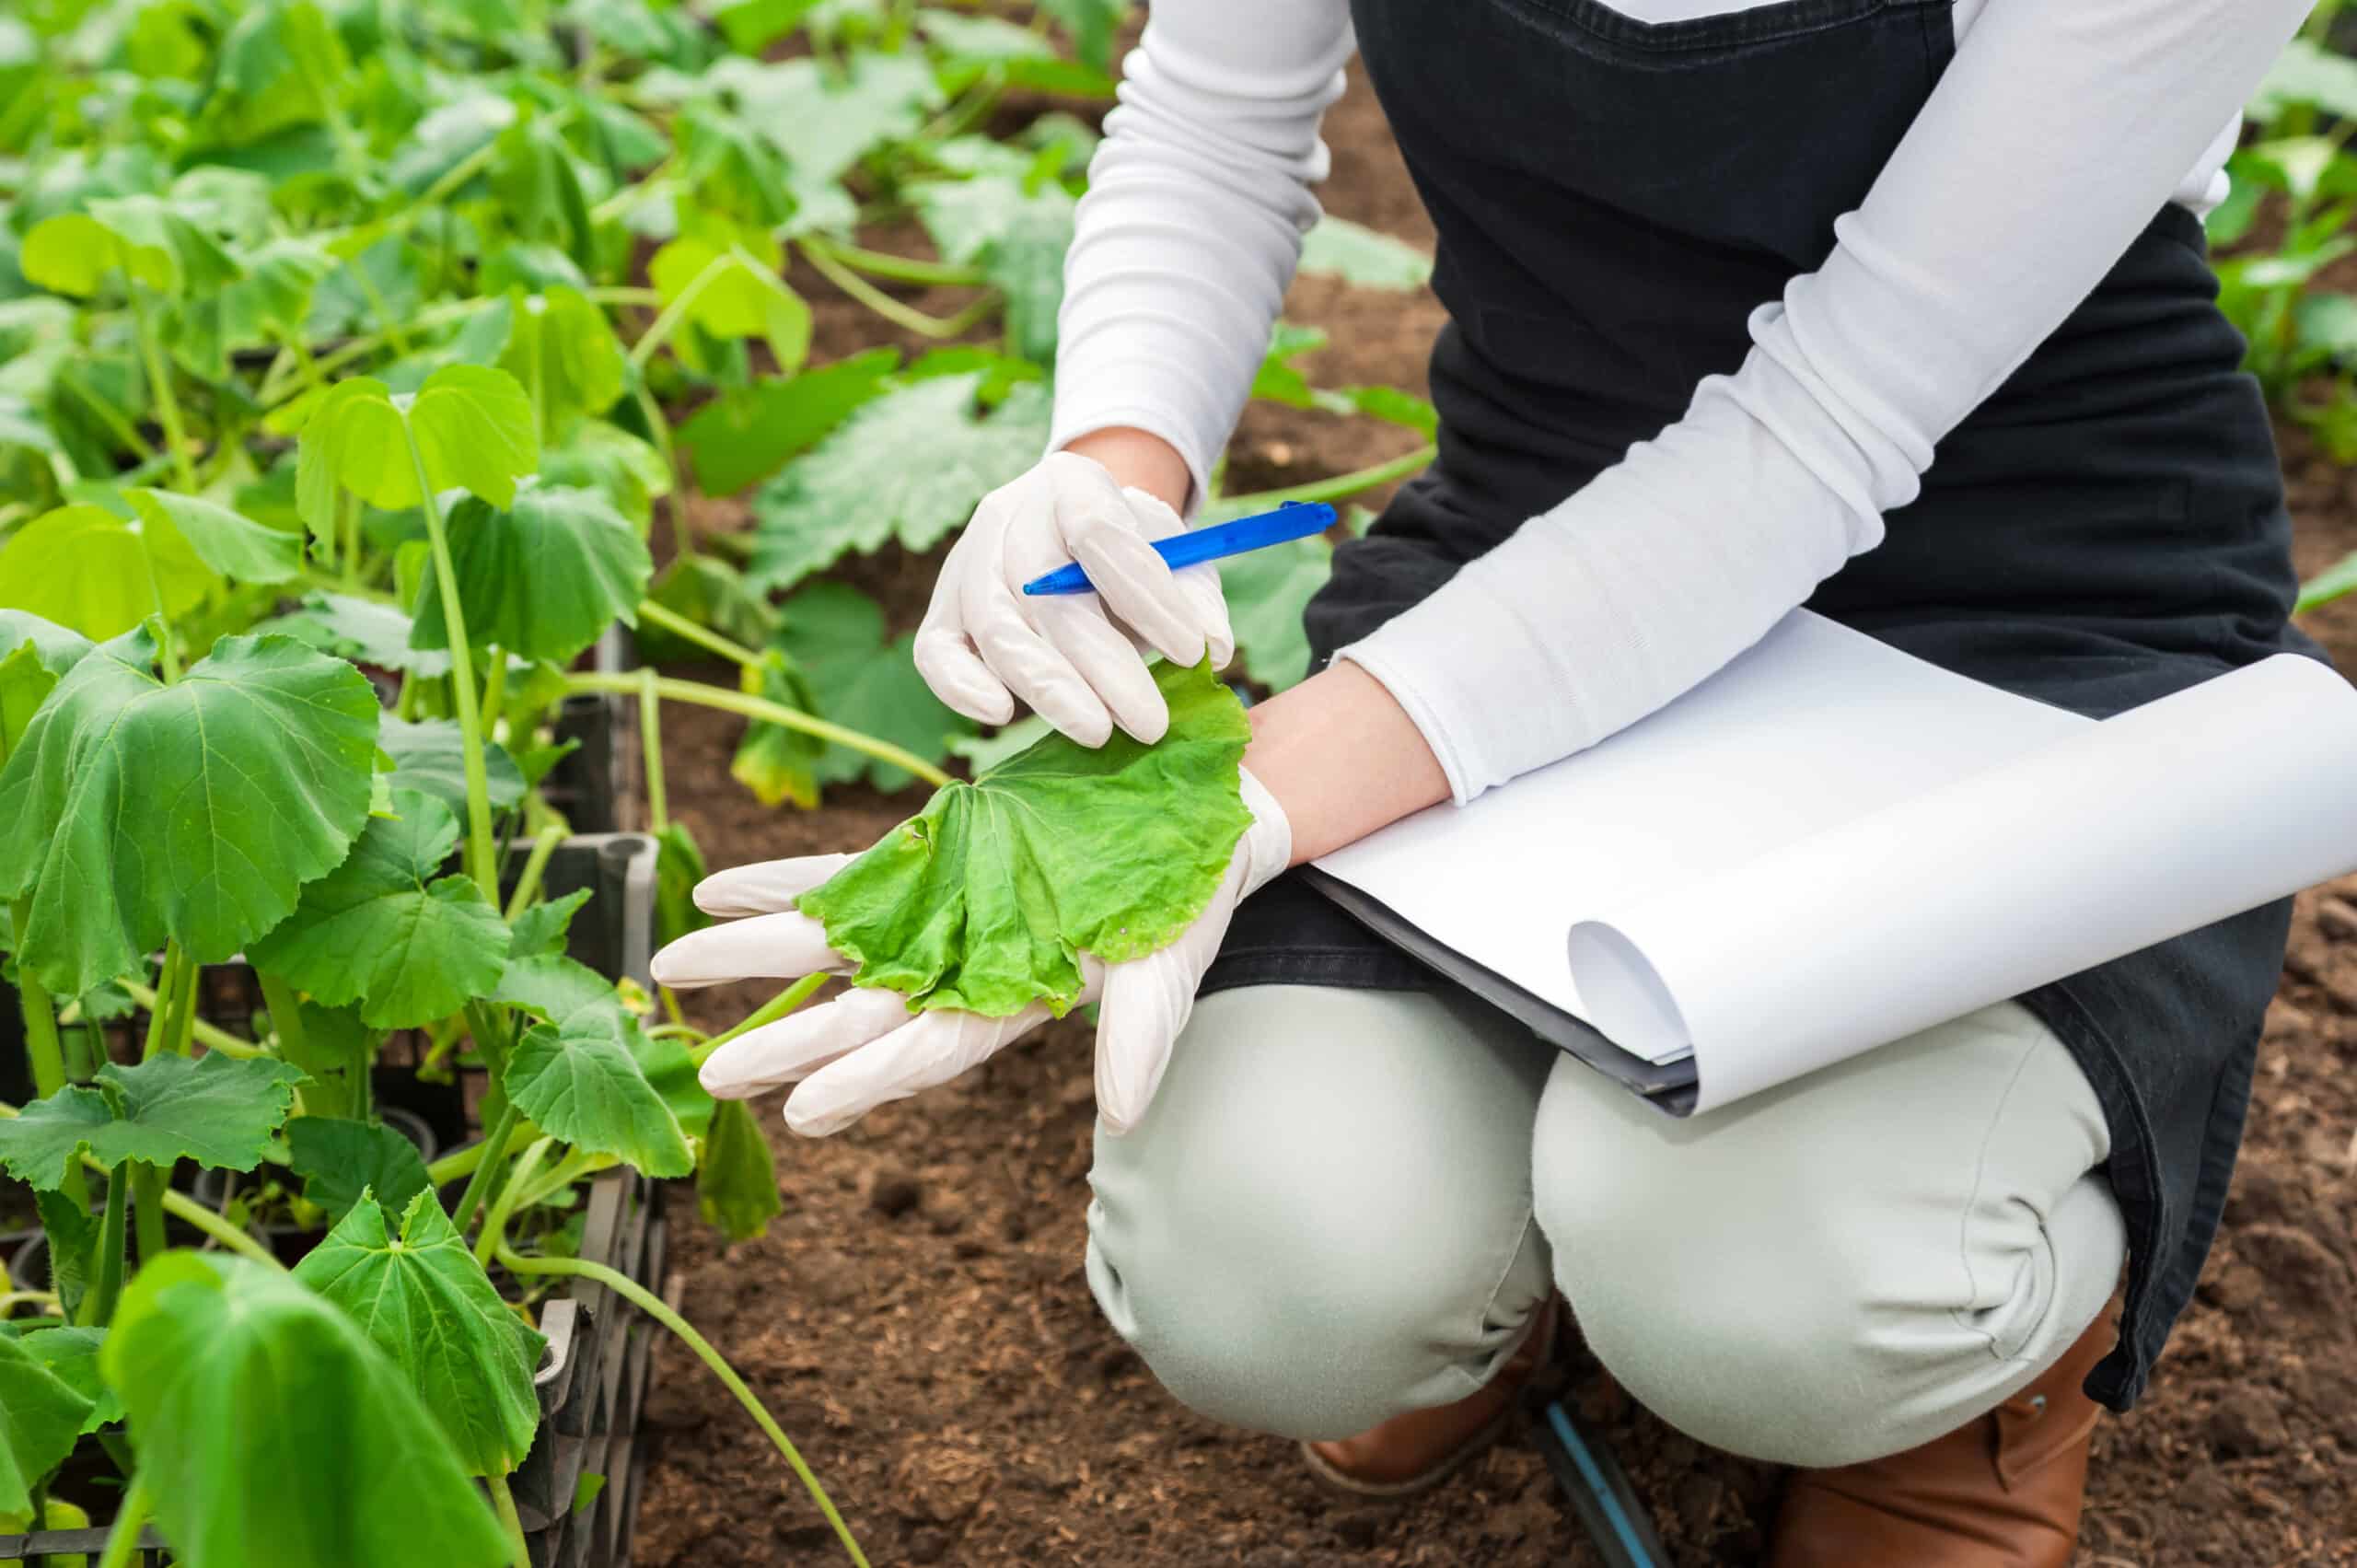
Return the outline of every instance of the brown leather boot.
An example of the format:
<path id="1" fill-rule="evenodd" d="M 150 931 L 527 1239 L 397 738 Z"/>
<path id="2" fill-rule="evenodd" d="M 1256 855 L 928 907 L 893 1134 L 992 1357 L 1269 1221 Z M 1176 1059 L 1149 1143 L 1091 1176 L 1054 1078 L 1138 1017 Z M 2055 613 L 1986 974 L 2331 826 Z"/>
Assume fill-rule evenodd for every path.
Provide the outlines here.
<path id="1" fill-rule="evenodd" d="M 1406 1412 L 1352 1438 L 1304 1443 L 1301 1449 L 1311 1471 L 1325 1483 L 1361 1498 L 1404 1498 L 1425 1491 L 1488 1447 L 1504 1429 L 1520 1391 L 1551 1358 L 1561 1313 L 1561 1298 L 1550 1296 L 1536 1314 L 1523 1342 L 1487 1385 L 1469 1396 L 1446 1405 Z"/>
<path id="2" fill-rule="evenodd" d="M 2117 1342 L 2114 1310 L 2109 1307 L 2053 1366 L 1994 1411 L 1917 1448 L 1861 1464 L 1793 1473 L 1772 1535 L 1770 1568 L 2068 1568 L 2077 1539 L 2097 1405 L 2081 1391 L 2086 1374 Z"/>

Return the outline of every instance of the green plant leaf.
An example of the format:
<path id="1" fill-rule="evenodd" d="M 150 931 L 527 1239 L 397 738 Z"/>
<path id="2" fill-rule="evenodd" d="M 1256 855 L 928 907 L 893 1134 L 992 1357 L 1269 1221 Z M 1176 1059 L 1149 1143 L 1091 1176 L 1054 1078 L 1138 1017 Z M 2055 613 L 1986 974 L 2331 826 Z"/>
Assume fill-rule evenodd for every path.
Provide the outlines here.
<path id="1" fill-rule="evenodd" d="M 656 941 L 661 946 L 709 924 L 711 920 L 692 902 L 691 890 L 706 876 L 706 865 L 701 849 L 684 823 L 672 821 L 656 834 L 657 845 Z"/>
<path id="2" fill-rule="evenodd" d="M 303 596 L 299 608 L 257 625 L 256 633 L 282 633 L 325 653 L 365 666 L 412 673 L 436 679 L 448 674 L 450 663 L 448 653 L 411 648 L 412 618 L 398 609 L 368 599 L 317 589 Z"/>
<path id="3" fill-rule="evenodd" d="M 144 1268 L 126 1292 L 100 1358 L 103 1372 L 129 1409 L 131 1434 L 162 1531 L 189 1568 L 500 1568 L 510 1561 L 503 1531 L 407 1375 L 342 1311 L 281 1271 L 227 1255 L 172 1252 Z"/>
<path id="4" fill-rule="evenodd" d="M 415 1028 L 452 1015 L 497 986 L 510 938 L 504 921 L 472 879 L 460 875 L 440 875 L 459 837 L 458 819 L 438 798 L 412 789 L 392 791 L 393 818 L 373 817 L 343 865 L 304 889 L 297 908 L 273 930 L 248 944 L 249 957 L 265 970 L 282 976 L 328 1006 L 355 1004 L 362 1021 L 382 1028 Z"/>
<path id="5" fill-rule="evenodd" d="M 2357 553 L 2352 553 L 2302 586 L 2296 609 L 2297 612 L 2305 612 L 2357 590 Z"/>
<path id="6" fill-rule="evenodd" d="M 722 393 L 680 425 L 674 440 L 689 456 L 702 491 L 711 494 L 728 494 L 766 478 L 787 460 L 833 429 L 850 412 L 877 396 L 900 358 L 896 350 L 882 347 L 790 377 L 772 377 Z"/>
<path id="7" fill-rule="evenodd" d="M 340 382 L 321 400 L 303 426 L 297 481 L 298 506 L 314 533 L 327 532 L 339 482 L 380 510 L 403 510 L 422 504 L 408 436 L 413 433 L 431 489 L 461 488 L 498 507 L 513 504 L 517 481 L 536 471 L 540 449 L 530 400 L 524 388 L 504 370 L 454 364 L 431 374 L 412 397 L 398 400 L 384 383 L 364 377 Z"/>
<path id="8" fill-rule="evenodd" d="M 0 610 L 0 761 L 15 751 L 33 717 L 54 686 L 94 646 L 86 637 L 23 610 Z"/>
<path id="9" fill-rule="evenodd" d="M 25 1107 L 20 1116 L 0 1121 L 0 1164 L 18 1179 L 43 1191 L 59 1190 L 75 1156 L 84 1149 L 109 1167 L 129 1158 L 165 1167 L 184 1157 L 210 1168 L 251 1171 L 268 1153 L 270 1137 L 291 1109 L 293 1087 L 306 1077 L 298 1068 L 269 1058 L 235 1059 L 212 1053 L 197 1059 L 164 1053 L 128 1068 L 110 1062 L 99 1069 L 94 1086 L 71 1086 Z"/>
<path id="10" fill-rule="evenodd" d="M 776 617 L 768 601 L 755 594 L 734 565 L 704 554 L 676 556 L 653 587 L 650 597 L 658 605 L 750 648 L 766 643 L 776 628 Z M 689 644 L 649 623 L 639 627 L 637 640 L 643 660 L 660 664 L 675 657 L 696 657 Z"/>
<path id="11" fill-rule="evenodd" d="M 2292 41 L 2278 58 L 2253 98 L 2247 110 L 2255 123 L 2268 124 L 2293 104 L 2311 105 L 2342 120 L 2357 119 L 2357 62 L 2303 38 Z"/>
<path id="12" fill-rule="evenodd" d="M 303 1198 L 329 1212 L 331 1223 L 340 1222 L 370 1194 L 396 1209 L 405 1209 L 412 1200 L 431 1191 L 432 1182 L 419 1150 L 405 1135 L 386 1124 L 307 1114 L 287 1123 L 288 1169 L 304 1179 Z"/>
<path id="13" fill-rule="evenodd" d="M 541 1130 L 588 1152 L 615 1156 L 658 1178 L 688 1176 L 694 1161 L 680 1118 L 653 1080 L 647 1063 L 668 1066 L 667 1044 L 684 1061 L 685 1052 L 670 1041 L 650 1041 L 607 981 L 570 958 L 551 957 L 521 959 L 509 964 L 498 998 L 547 1020 L 527 1030 L 511 1053 L 503 1081 L 512 1102 Z"/>
<path id="14" fill-rule="evenodd" d="M 1072 238 L 1075 203 L 1064 188 L 1051 182 L 1029 191 L 1022 179 L 1007 176 L 984 176 L 962 181 L 937 181 L 916 188 L 915 203 L 920 217 L 946 258 L 954 263 L 977 265 L 1005 297 L 1009 343 L 1018 354 L 1044 364 L 1053 359 L 1057 317 L 1062 296 L 1062 265 Z"/>
<path id="15" fill-rule="evenodd" d="M 210 501 L 161 490 L 142 488 L 124 492 L 153 538 L 174 530 L 214 572 L 234 581 L 261 586 L 286 582 L 302 575 L 303 539 L 298 535 L 272 528 Z"/>
<path id="16" fill-rule="evenodd" d="M 508 1307 L 431 1194 L 421 1191 L 406 1200 L 398 1240 L 389 1232 L 386 1208 L 373 1198 L 356 1202 L 330 1236 L 297 1265 L 294 1277 L 344 1311 L 409 1377 L 420 1400 L 436 1415 L 470 1475 L 505 1475 L 519 1463 L 530 1446 L 540 1416 L 532 1379 L 546 1342 Z"/>
<path id="17" fill-rule="evenodd" d="M 124 1418 L 125 1411 L 118 1397 L 105 1386 L 98 1362 L 105 1337 L 105 1329 L 69 1326 L 41 1330 L 23 1335 L 18 1342 L 51 1373 L 91 1404 L 90 1411 L 84 1419 L 81 1431 L 86 1434 Z"/>
<path id="18" fill-rule="evenodd" d="M 970 731 L 972 723 L 938 701 L 913 665 L 912 633 L 888 640 L 883 610 L 865 594 L 843 584 L 819 581 L 801 589 L 784 603 L 774 645 L 806 674 L 820 716 L 902 748 L 931 762 L 946 757 L 948 738 Z M 844 783 L 863 776 L 888 794 L 913 781 L 906 771 L 845 747 L 828 746 L 819 753 L 813 770 L 820 784 Z"/>
<path id="19" fill-rule="evenodd" d="M 92 200 L 86 213 L 58 215 L 36 224 L 24 238 L 18 263 L 28 280 L 53 292 L 86 298 L 97 295 L 110 273 L 119 270 L 129 279 L 167 295 L 212 290 L 228 285 L 242 275 L 240 266 L 216 240 L 164 198 L 145 193 Z"/>
<path id="20" fill-rule="evenodd" d="M 1275 691 L 1301 681 L 1307 673 L 1311 651 L 1301 617 L 1309 599 L 1330 576 L 1332 547 L 1320 535 L 1226 559 L 1219 563 L 1222 584 L 1245 673 Z"/>
<path id="21" fill-rule="evenodd" d="M 985 494 L 1033 466 L 1046 442 L 1051 402 L 1044 389 L 1031 382 L 1012 387 L 998 408 L 978 414 L 975 402 L 986 371 L 935 377 L 900 387 L 853 410 L 841 425 L 756 494 L 753 552 L 747 579 L 764 590 L 787 588 L 849 554 L 871 552 L 893 538 L 913 552 L 928 550 L 964 523 Z"/>
<path id="22" fill-rule="evenodd" d="M 302 885 L 339 865 L 368 816 L 379 711 L 374 690 L 355 668 L 282 638 L 227 637 L 168 688 L 149 672 L 155 646 L 142 629 L 94 649 L 60 682 L 0 772 L 0 899 L 33 898 L 18 957 L 54 993 L 78 995 L 135 970 L 167 938 L 177 939 L 198 963 L 222 962 L 293 910 Z"/>
<path id="23" fill-rule="evenodd" d="M 600 494 L 644 537 L 652 519 L 654 500 L 673 491 L 674 474 L 658 451 L 648 443 L 604 421 L 591 420 L 579 423 L 562 445 L 544 451 L 540 473 L 544 484 L 592 490 Z"/>
<path id="24" fill-rule="evenodd" d="M 1307 273 L 1333 275 L 1359 286 L 1407 291 L 1422 287 L 1430 280 L 1433 259 L 1405 243 L 1346 219 L 1327 215 L 1315 225 L 1305 238 L 1298 270 Z"/>
<path id="25" fill-rule="evenodd" d="M 780 369 L 789 373 L 798 368 L 807 352 L 813 319 L 807 303 L 782 281 L 783 251 L 776 238 L 756 229 L 727 233 L 725 220 L 714 219 L 663 246 L 648 261 L 648 277 L 668 307 L 685 298 L 685 320 L 717 338 L 764 338 L 771 345 Z"/>
<path id="26" fill-rule="evenodd" d="M 1051 726 L 1036 714 L 1025 715 L 986 735 L 970 735 L 954 738 L 947 743 L 950 753 L 965 762 L 975 776 L 991 771 L 1053 733 Z"/>
<path id="27" fill-rule="evenodd" d="M 1142 957 L 1172 942 L 1210 903 L 1250 818 L 1239 796 L 1239 763 L 1250 732 L 1240 704 L 1205 667 L 1157 666 L 1155 676 L 1172 719 L 1165 739 L 1148 748 L 1120 733 L 1095 750 L 1053 736 L 970 784 L 954 783 L 825 884 L 801 896 L 797 907 L 823 923 L 829 942 L 859 966 L 853 983 L 900 991 L 916 1009 L 956 1007 L 992 1016 L 1011 1016 L 1036 1003 L 1061 1016 L 1077 1000 L 1084 981 L 1076 955 L 1085 951 L 1109 964 Z"/>
<path id="28" fill-rule="evenodd" d="M 468 634 L 481 646 L 494 643 L 523 657 L 568 663 L 596 641 L 616 619 L 633 624 L 652 575 L 652 559 L 633 527 L 598 493 L 546 485 L 521 489 L 507 510 L 472 497 L 453 509 L 447 522 Z M 412 645 L 432 650 L 448 647 L 438 575 L 425 578 L 413 610 Z"/>
<path id="29" fill-rule="evenodd" d="M 747 120 L 769 134 L 793 168 L 797 189 L 828 184 L 841 178 L 865 155 L 888 144 L 912 139 L 946 98 L 928 64 L 918 56 L 863 52 L 849 57 L 846 69 L 829 69 L 814 59 L 797 59 L 769 65 L 736 59 L 722 61 L 706 73 L 705 81 L 730 93 Z"/>
<path id="30" fill-rule="evenodd" d="M 789 802 L 800 809 L 814 809 L 819 801 L 819 761 L 830 748 L 827 743 L 807 732 L 756 720 L 749 726 L 731 761 L 730 775 L 747 787 L 762 805 L 773 807 Z M 818 701 L 805 674 L 780 651 L 771 647 L 757 670 L 744 671 L 743 682 L 749 693 L 801 713 L 818 714 Z"/>
<path id="31" fill-rule="evenodd" d="M 1131 10 L 1130 0 L 1042 0 L 1041 9 L 1072 36 L 1075 52 L 1083 63 L 1101 72 L 1109 68 L 1112 39 Z"/>
<path id="32" fill-rule="evenodd" d="M 558 246 L 577 261 L 587 263 L 594 258 L 595 234 L 583 167 L 548 116 L 535 116 L 506 128 L 498 138 L 498 150 L 489 180 L 504 222 L 522 239 Z"/>
<path id="33" fill-rule="evenodd" d="M 0 1337 L 0 1513 L 22 1514 L 32 1507 L 32 1489 L 70 1455 L 93 1403 L 69 1385 L 17 1339 Z"/>
<path id="34" fill-rule="evenodd" d="M 303 1091 L 307 1118 L 348 1118 L 356 1115 L 365 1097 L 358 1094 L 355 1069 L 365 1071 L 374 1061 L 387 1032 L 366 1025 L 352 1007 L 328 1007 L 300 997 L 296 1003 L 301 1022 L 298 1045 L 295 1033 L 279 1032 L 278 1054 L 310 1076 Z"/>
<path id="35" fill-rule="evenodd" d="M 218 579 L 168 523 L 135 522 L 100 505 L 83 502 L 53 510 L 33 519 L 0 543 L 0 608 L 25 610 L 91 638 L 102 640 L 123 634 L 157 610 L 159 587 L 164 613 L 177 619 L 203 603 Z M 149 582 L 148 550 L 155 555 L 156 586 Z"/>
<path id="36" fill-rule="evenodd" d="M 387 777 L 389 788 L 416 790 L 439 799 L 454 815 L 466 811 L 463 734 L 456 720 L 403 721 L 389 711 L 380 719 L 379 746 L 393 760 L 394 769 Z M 484 742 L 484 757 L 488 796 L 493 811 L 507 811 L 521 803 L 527 785 L 517 761 L 497 742 Z"/>
<path id="37" fill-rule="evenodd" d="M 624 394 L 628 363 L 613 329 L 601 309 L 575 289 L 559 288 L 520 296 L 511 302 L 512 324 L 497 364 L 531 392 L 537 389 L 543 432 L 566 429 L 582 419 L 605 412 Z"/>
<path id="38" fill-rule="evenodd" d="M 97 1273 L 97 1251 L 103 1226 L 81 1196 L 68 1197 L 63 1191 L 35 1190 L 34 1196 L 47 1244 L 48 1282 L 60 1299 L 61 1309 L 69 1319 L 80 1318 L 82 1303 Z"/>
<path id="39" fill-rule="evenodd" d="M 696 1181 L 699 1215 L 732 1242 L 754 1241 L 766 1234 L 769 1221 L 784 1211 L 773 1153 L 746 1101 L 732 1100 L 718 1103 L 697 1167 Z"/>
<path id="40" fill-rule="evenodd" d="M 556 899 L 535 904 L 524 911 L 511 924 L 509 957 L 512 960 L 545 956 L 561 956 L 566 951 L 570 923 L 579 909 L 590 900 L 592 890 L 584 889 Z"/>

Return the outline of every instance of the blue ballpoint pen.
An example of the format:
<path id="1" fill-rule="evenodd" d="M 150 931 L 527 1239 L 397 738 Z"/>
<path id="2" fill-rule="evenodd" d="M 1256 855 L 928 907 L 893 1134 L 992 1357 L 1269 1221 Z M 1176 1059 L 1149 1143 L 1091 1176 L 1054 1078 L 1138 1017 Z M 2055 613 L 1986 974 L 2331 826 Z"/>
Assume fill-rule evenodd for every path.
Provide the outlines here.
<path id="1" fill-rule="evenodd" d="M 1330 528 L 1336 518 L 1335 508 L 1326 504 L 1289 502 L 1274 510 L 1155 540 L 1151 547 L 1175 570 L 1296 540 Z M 1093 591 L 1094 586 L 1080 564 L 1074 562 L 1023 584 L 1022 592 L 1027 595 L 1065 595 Z"/>

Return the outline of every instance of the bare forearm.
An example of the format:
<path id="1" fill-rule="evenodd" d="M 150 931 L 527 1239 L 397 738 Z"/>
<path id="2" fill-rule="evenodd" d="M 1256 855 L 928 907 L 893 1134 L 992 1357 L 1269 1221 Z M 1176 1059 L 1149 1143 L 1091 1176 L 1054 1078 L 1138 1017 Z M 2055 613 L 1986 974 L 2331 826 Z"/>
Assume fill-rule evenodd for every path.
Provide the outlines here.
<path id="1" fill-rule="evenodd" d="M 1380 683 L 1354 664 L 1340 663 L 1249 711 L 1254 733 L 1244 763 L 1281 803 L 1293 830 L 1293 865 L 1313 859 L 1450 796 L 1446 775 L 1411 718 Z"/>
<path id="2" fill-rule="evenodd" d="M 1183 515 L 1192 488 L 1187 465 L 1178 451 L 1165 440 L 1142 430 L 1126 427 L 1110 427 L 1091 432 L 1069 442 L 1063 449 L 1097 461 L 1121 485 L 1145 491 Z"/>

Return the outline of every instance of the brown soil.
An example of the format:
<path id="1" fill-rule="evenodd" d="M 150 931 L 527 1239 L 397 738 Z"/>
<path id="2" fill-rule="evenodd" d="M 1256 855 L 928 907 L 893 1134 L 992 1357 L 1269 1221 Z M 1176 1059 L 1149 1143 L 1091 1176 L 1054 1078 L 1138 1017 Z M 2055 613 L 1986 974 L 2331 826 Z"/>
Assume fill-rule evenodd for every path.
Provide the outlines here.
<path id="1" fill-rule="evenodd" d="M 773 1130 L 787 1210 L 764 1241 L 725 1252 L 702 1231 L 683 1238 L 684 1310 L 737 1363 L 819 1470 L 876 1562 L 1340 1568 L 1378 1564 L 1554 1564 L 1595 1562 L 1533 1449 L 1510 1441 L 1427 1499 L 1396 1511 L 1340 1503 L 1314 1486 L 1285 1443 L 1213 1426 L 1173 1402 L 1097 1316 L 1080 1271 L 1092 1117 L 1088 1040 L 1071 1022 L 1015 1047 L 958 1083 L 879 1111 L 849 1133 L 811 1144 Z M 2303 898 L 2282 993 L 2270 1021 L 2246 1152 L 2219 1247 L 2145 1403 L 2100 1429 L 2080 1568 L 2357 1564 L 2357 879 Z M 648 1568 L 824 1563 L 842 1560 L 774 1455 L 687 1354 L 664 1351 L 648 1414 L 659 1433 L 637 1550 Z M 1634 1478 L 1679 1564 L 1754 1562 L 1782 1478 L 1717 1455 L 1591 1389 L 1584 1403 Z M 762 811 L 726 778 L 734 722 L 701 712 L 670 722 L 672 800 L 715 864 L 865 844 L 914 802 L 846 790 L 807 817 Z M 1287 311 L 1334 334 L 1318 378 L 1419 387 L 1438 305 L 1306 280 Z M 1325 194 L 1333 211 L 1430 242 L 1376 107 L 1356 84 L 1329 123 L 1338 176 Z M 1254 484 L 1346 470 L 1395 450 L 1351 424 L 1256 405 L 1238 437 L 1238 470 Z M 2323 462 L 2296 431 L 2284 437 L 2305 572 L 2357 550 L 2357 477 Z M 893 558 L 860 571 L 902 621 L 912 619 L 934 563 Z M 819 341 L 827 357 L 877 341 L 872 317 L 822 303 Z M 2312 628 L 2357 675 L 2357 597 L 2313 617 Z M 691 998 L 695 1016 L 716 1026 L 762 999 L 752 990 Z"/>

